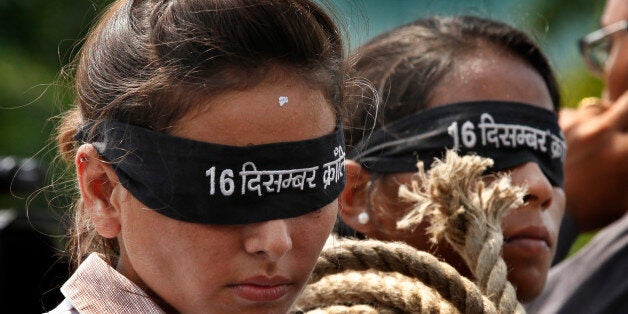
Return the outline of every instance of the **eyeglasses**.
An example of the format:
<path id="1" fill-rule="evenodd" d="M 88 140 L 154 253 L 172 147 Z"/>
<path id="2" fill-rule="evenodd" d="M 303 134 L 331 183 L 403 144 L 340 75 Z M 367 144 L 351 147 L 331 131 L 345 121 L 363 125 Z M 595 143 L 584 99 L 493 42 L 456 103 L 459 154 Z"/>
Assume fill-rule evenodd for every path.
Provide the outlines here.
<path id="1" fill-rule="evenodd" d="M 595 31 L 587 35 L 578 41 L 579 48 L 585 63 L 594 74 L 601 76 L 604 71 L 605 65 L 609 58 L 612 47 L 612 36 L 617 33 L 624 31 L 628 31 L 628 20 L 622 20 Z"/>

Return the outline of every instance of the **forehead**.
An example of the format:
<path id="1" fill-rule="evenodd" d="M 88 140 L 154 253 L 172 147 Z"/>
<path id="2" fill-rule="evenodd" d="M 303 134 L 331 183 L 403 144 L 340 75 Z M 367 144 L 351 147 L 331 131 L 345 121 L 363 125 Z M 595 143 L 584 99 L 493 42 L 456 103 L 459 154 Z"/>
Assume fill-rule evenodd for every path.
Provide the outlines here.
<path id="1" fill-rule="evenodd" d="M 519 57 L 507 52 L 490 48 L 482 48 L 482 49 L 468 54 L 455 61 L 455 64 L 449 73 L 445 75 L 434 90 L 428 103 L 428 107 L 434 107 L 459 102 L 488 100 L 501 101 L 508 101 L 525 103 L 553 111 L 554 107 L 547 86 L 539 73 L 525 61 Z"/>
<path id="2" fill-rule="evenodd" d="M 312 89 L 302 81 L 296 80 L 288 80 L 278 81 L 273 80 L 263 82 L 249 89 L 230 91 L 212 97 L 205 106 L 201 106 L 202 110 L 190 112 L 177 122 L 176 128 L 172 131 L 173 135 L 200 141 L 237 146 L 257 145 L 280 142 L 300 141 L 319 137 L 331 133 L 335 127 L 335 115 L 333 109 L 320 90 Z"/>
<path id="3" fill-rule="evenodd" d="M 602 26 L 606 26 L 625 19 L 628 19 L 628 1 L 624 0 L 607 0 L 605 8 L 601 20 Z"/>

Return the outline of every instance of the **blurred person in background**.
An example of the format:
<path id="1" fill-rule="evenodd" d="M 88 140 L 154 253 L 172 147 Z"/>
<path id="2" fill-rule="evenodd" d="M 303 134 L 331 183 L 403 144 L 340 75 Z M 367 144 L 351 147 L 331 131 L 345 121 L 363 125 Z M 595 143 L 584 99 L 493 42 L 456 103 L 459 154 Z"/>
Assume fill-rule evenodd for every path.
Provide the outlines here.
<path id="1" fill-rule="evenodd" d="M 541 296 L 527 307 L 530 313 L 628 313 L 628 283 L 625 279 L 628 262 L 628 178 L 628 84 L 628 2 L 624 0 L 608 0 L 601 18 L 602 28 L 584 37 L 580 42 L 580 49 L 586 63 L 592 72 L 602 77 L 606 83 L 601 101 L 584 100 L 577 110 L 562 110 L 560 123 L 566 137 L 569 148 L 565 165 L 565 189 L 567 196 L 567 209 L 577 224 L 581 233 L 602 228 L 590 242 L 574 256 L 559 264 L 551 270 L 545 289 Z"/>

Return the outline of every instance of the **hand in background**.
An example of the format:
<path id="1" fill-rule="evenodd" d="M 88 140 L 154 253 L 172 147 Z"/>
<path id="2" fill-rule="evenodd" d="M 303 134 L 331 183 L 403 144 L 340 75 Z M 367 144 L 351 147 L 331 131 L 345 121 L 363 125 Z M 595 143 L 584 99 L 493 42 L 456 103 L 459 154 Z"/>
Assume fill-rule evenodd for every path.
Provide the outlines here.
<path id="1" fill-rule="evenodd" d="M 581 106 L 577 109 L 564 109 L 560 111 L 559 122 L 565 135 L 568 147 L 565 165 L 565 190 L 567 197 L 567 210 L 574 216 L 581 233 L 606 226 L 628 211 L 628 91 L 614 103 L 604 104 L 600 102 Z"/>

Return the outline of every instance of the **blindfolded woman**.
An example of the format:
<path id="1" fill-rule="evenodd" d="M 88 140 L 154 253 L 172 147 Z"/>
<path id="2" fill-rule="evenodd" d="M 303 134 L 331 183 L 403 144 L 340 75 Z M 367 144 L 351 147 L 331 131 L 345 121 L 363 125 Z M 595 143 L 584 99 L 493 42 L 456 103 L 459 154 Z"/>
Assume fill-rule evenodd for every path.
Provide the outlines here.
<path id="1" fill-rule="evenodd" d="M 373 82 L 380 98 L 380 106 L 374 109 L 369 98 L 354 98 L 348 105 L 348 112 L 352 113 L 348 142 L 353 149 L 347 164 L 347 186 L 341 196 L 341 214 L 343 221 L 356 231 L 369 238 L 390 241 L 403 241 L 420 250 L 429 251 L 454 266 L 463 274 L 471 276 L 467 266 L 456 252 L 445 242 L 431 243 L 426 229 L 429 221 L 410 231 L 397 229 L 397 222 L 407 213 L 413 204 L 401 200 L 398 195 L 399 186 L 410 184 L 416 170 L 417 161 L 423 161 L 428 168 L 435 158 L 443 158 L 447 149 L 455 149 L 464 154 L 474 154 L 494 159 L 494 165 L 486 176 L 486 180 L 493 180 L 492 172 L 509 171 L 514 184 L 528 187 L 524 205 L 512 211 L 503 218 L 502 225 L 505 242 L 502 254 L 509 268 L 508 278 L 513 284 L 521 301 L 529 301 L 541 293 L 555 249 L 557 235 L 565 205 L 562 165 L 565 153 L 565 143 L 557 123 L 556 111 L 559 105 L 559 95 L 552 71 L 545 57 L 535 43 L 520 31 L 503 23 L 478 17 L 458 16 L 428 18 L 400 27 L 373 39 L 357 51 L 356 75 Z"/>
<path id="2" fill-rule="evenodd" d="M 344 186 L 344 143 L 339 114 L 345 87 L 345 71 L 342 40 L 331 18 L 317 5 L 308 0 L 218 1 L 196 0 L 118 0 L 110 6 L 88 36 L 76 62 L 74 106 L 59 127 L 59 152 L 75 168 L 80 197 L 75 207 L 69 252 L 78 268 L 61 289 L 67 299 L 51 312 L 76 311 L 83 313 L 235 312 L 242 313 L 286 313 L 306 282 L 337 215 L 337 197 Z"/>

